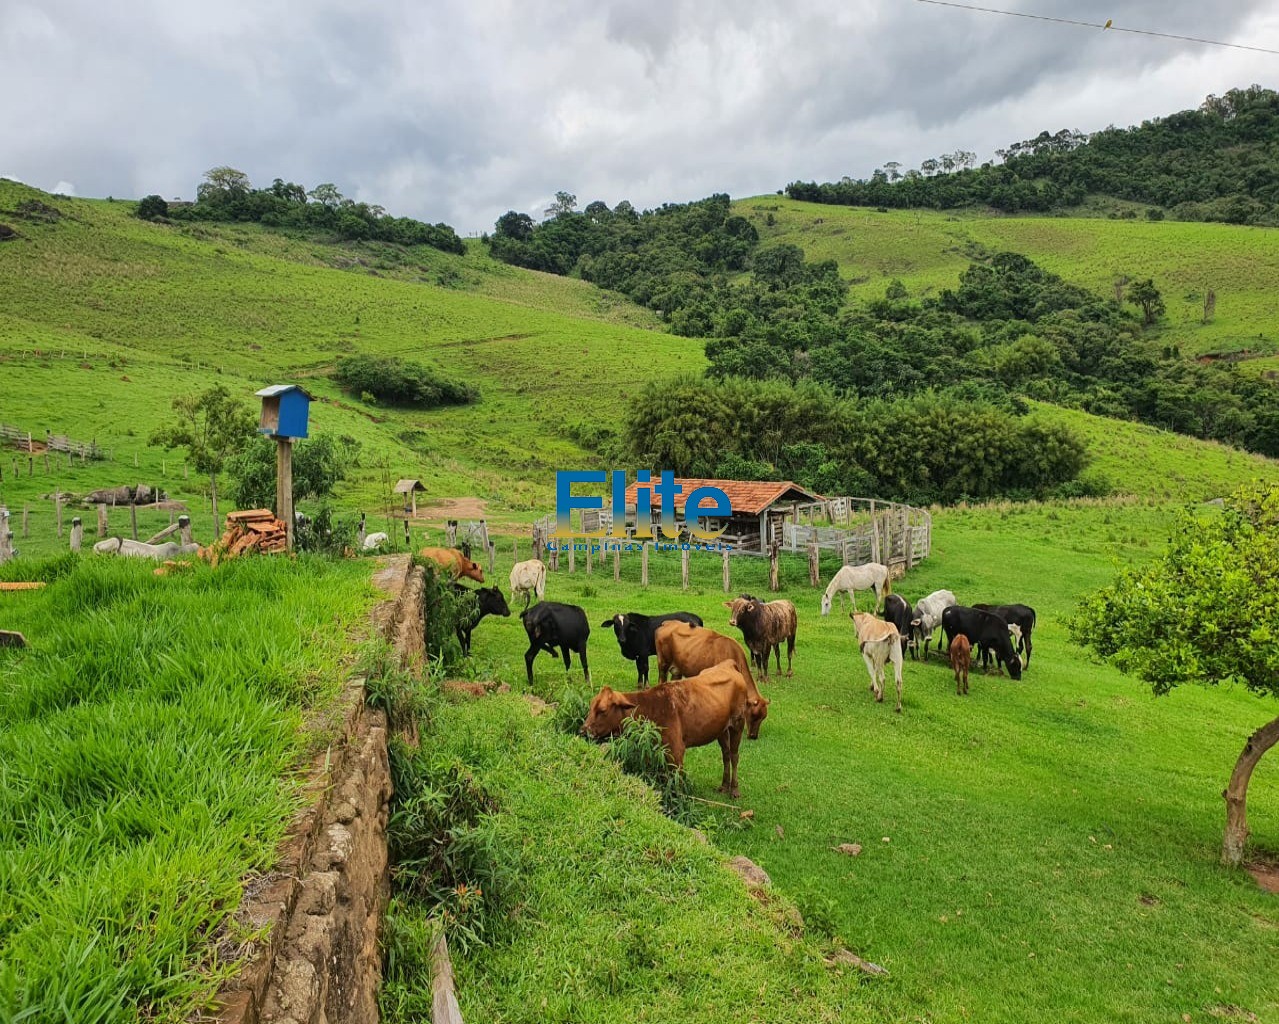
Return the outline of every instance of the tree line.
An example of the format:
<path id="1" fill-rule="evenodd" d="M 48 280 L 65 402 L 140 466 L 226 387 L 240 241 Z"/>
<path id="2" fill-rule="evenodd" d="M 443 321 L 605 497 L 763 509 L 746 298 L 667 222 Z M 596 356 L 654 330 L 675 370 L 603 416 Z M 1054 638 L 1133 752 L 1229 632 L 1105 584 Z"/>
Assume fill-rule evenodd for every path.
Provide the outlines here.
<path id="1" fill-rule="evenodd" d="M 867 178 L 824 183 L 796 181 L 786 187 L 787 194 L 796 200 L 855 206 L 946 209 L 982 204 L 1006 212 L 1041 212 L 1080 205 L 1091 194 L 1152 204 L 1148 216 L 1158 220 L 1166 214 L 1176 219 L 1279 226 L 1279 92 L 1256 85 L 1208 97 L 1199 108 L 1149 120 L 1130 128 L 1109 127 L 1088 135 L 1072 130 L 1046 132 L 996 151 L 997 160 L 974 167 L 965 150 L 923 163 L 919 169 L 902 172 L 900 163 L 890 162 Z"/>
<path id="2" fill-rule="evenodd" d="M 144 219 L 166 218 L 191 221 L 250 221 L 273 227 L 329 232 L 342 240 L 375 240 L 408 246 L 423 245 L 460 255 L 466 248 L 452 227 L 444 223 L 430 224 L 407 217 L 390 216 L 380 205 L 358 202 L 342 195 L 333 183 L 321 183 L 308 191 L 302 185 L 276 178 L 269 187 L 254 189 L 247 174 L 234 168 L 224 166 L 209 169 L 198 187 L 196 201 L 188 205 L 171 205 L 158 195 L 145 196 L 138 204 L 137 215 Z"/>

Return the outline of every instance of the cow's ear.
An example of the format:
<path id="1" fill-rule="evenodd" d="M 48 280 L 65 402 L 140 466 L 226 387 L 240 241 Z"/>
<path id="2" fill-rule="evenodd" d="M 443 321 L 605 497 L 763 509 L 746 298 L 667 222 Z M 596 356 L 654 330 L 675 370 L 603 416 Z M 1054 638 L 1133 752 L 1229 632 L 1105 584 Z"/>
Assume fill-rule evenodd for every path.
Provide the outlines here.
<path id="1" fill-rule="evenodd" d="M 636 708 L 637 704 L 633 701 L 623 694 L 614 694 L 613 706 L 622 710 L 627 710 Z"/>
<path id="2" fill-rule="evenodd" d="M 605 620 L 600 624 L 600 628 L 606 628 L 612 626 L 614 623 L 614 619 L 610 618 Z"/>
<path id="3" fill-rule="evenodd" d="M 734 603 L 733 601 L 726 601 L 722 603 L 723 607 L 731 609 Z"/>

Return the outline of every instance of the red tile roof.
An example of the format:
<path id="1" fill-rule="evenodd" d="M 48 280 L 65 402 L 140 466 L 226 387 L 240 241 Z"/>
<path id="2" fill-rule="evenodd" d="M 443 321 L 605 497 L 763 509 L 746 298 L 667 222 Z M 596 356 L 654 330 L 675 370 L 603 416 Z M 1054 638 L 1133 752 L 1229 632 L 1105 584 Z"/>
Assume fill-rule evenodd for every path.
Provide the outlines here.
<path id="1" fill-rule="evenodd" d="M 758 515 L 779 501 L 796 501 L 805 502 L 821 500 L 819 496 L 790 481 L 745 481 L 676 477 L 675 481 L 681 488 L 674 500 L 676 513 L 682 512 L 688 495 L 698 487 L 717 487 L 725 492 L 735 515 Z M 626 501 L 629 507 L 636 503 L 638 483 L 631 483 L 626 490 Z M 652 487 L 656 480 L 646 486 Z M 653 501 L 655 510 L 658 504 Z"/>

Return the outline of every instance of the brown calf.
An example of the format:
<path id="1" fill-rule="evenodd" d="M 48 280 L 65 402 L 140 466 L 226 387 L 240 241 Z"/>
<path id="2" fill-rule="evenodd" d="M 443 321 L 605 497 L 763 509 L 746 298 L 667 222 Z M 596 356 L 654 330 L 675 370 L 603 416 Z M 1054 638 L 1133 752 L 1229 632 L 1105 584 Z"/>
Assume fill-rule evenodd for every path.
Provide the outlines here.
<path id="1" fill-rule="evenodd" d="M 964 634 L 958 634 L 951 643 L 949 652 L 950 662 L 955 678 L 957 695 L 968 695 L 968 677 L 971 664 L 971 643 Z"/>
<path id="2" fill-rule="evenodd" d="M 441 547 L 427 547 L 420 550 L 419 555 L 437 564 L 447 573 L 450 580 L 466 577 L 480 583 L 484 582 L 483 570 L 479 564 L 466 557 L 461 550 Z"/>

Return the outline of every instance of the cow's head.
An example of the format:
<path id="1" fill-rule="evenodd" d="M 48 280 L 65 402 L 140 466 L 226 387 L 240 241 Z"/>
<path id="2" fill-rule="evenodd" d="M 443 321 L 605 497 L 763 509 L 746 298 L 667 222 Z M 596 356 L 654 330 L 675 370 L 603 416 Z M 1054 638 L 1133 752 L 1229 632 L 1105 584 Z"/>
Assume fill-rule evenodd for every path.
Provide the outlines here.
<path id="1" fill-rule="evenodd" d="M 475 592 L 480 612 L 485 615 L 493 615 L 505 617 L 509 617 L 510 611 L 504 596 L 498 586 L 478 588 Z"/>
<path id="2" fill-rule="evenodd" d="M 1011 640 L 1009 640 L 1007 650 L 1004 656 L 1004 659 L 1007 665 L 1010 677 L 1014 680 L 1020 680 L 1022 676 L 1022 663 L 1020 658 L 1012 646 Z"/>
<path id="3" fill-rule="evenodd" d="M 605 685 L 591 702 L 588 713 L 581 729 L 583 735 L 597 740 L 616 735 L 621 729 L 624 722 L 638 706 L 626 694 L 617 692 Z"/>
<path id="4" fill-rule="evenodd" d="M 484 576 L 482 568 L 479 564 L 467 558 L 464 557 L 459 560 L 459 575 L 466 577 L 480 583 L 484 583 Z"/>
<path id="5" fill-rule="evenodd" d="M 623 641 L 625 632 L 627 623 L 627 616 L 624 614 L 616 614 L 610 618 L 605 620 L 601 624 L 601 628 L 612 628 L 620 645 Z"/>
<path id="6" fill-rule="evenodd" d="M 729 626 L 737 626 L 739 618 L 742 612 L 748 609 L 757 599 L 749 595 L 742 595 L 738 597 L 724 602 L 724 607 L 728 608 L 730 612 L 728 622 Z"/>
<path id="7" fill-rule="evenodd" d="M 748 738 L 752 740 L 757 740 L 761 724 L 767 716 L 769 700 L 761 696 L 756 697 L 748 697 L 746 706 Z"/>

